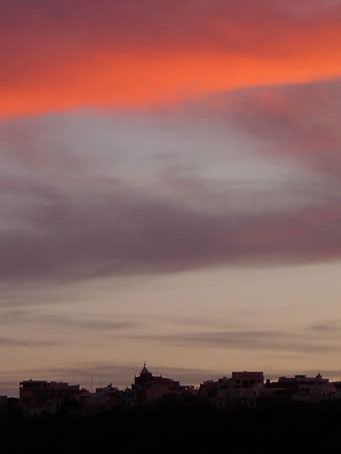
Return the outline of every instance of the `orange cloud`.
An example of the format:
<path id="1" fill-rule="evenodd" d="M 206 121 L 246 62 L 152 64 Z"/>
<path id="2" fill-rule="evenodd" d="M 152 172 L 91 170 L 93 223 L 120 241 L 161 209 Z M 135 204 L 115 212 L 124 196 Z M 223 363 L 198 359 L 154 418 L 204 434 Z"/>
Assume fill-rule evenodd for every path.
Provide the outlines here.
<path id="1" fill-rule="evenodd" d="M 210 3 L 198 2 L 154 2 L 112 1 L 86 2 L 53 2 L 39 0 L 30 4 L 30 9 L 11 6 L 3 7 L 0 31 L 0 52 L 2 59 L 0 82 L 0 116 L 4 117 L 84 107 L 145 106 L 156 103 L 170 103 L 212 92 L 250 86 L 314 81 L 341 76 L 341 10 L 339 6 L 326 8 L 317 0 L 296 0 L 286 7 L 273 0 L 262 0 L 256 3 L 245 0 L 238 2 L 215 0 Z"/>

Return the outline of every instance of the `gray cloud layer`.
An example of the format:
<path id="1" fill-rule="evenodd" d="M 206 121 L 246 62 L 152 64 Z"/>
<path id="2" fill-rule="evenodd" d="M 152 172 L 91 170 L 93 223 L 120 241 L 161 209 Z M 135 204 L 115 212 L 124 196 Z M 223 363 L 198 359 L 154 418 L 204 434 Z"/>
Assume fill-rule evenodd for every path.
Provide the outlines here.
<path id="1" fill-rule="evenodd" d="M 105 143 L 101 129 L 98 138 L 98 149 L 92 149 L 91 137 L 82 126 L 82 115 L 76 123 L 71 117 L 50 117 L 0 123 L 1 168 L 0 173 L 2 219 L 0 225 L 0 282 L 24 281 L 31 282 L 64 281 L 123 274 L 171 272 L 207 266 L 233 264 L 258 264 L 318 262 L 341 259 L 340 149 L 341 137 L 337 122 L 341 115 L 340 83 L 286 88 L 248 90 L 222 98 L 218 106 L 215 97 L 202 104 L 199 110 L 190 106 L 180 108 L 190 127 L 175 128 L 172 113 L 161 115 L 157 121 L 168 134 L 165 146 L 148 128 L 150 117 L 140 120 L 135 149 L 125 149 L 131 142 L 125 143 L 117 131 Z M 231 139 L 238 141 L 236 155 L 241 163 L 253 154 L 276 164 L 278 168 L 289 159 L 300 170 L 293 182 L 289 173 L 279 187 L 282 192 L 281 199 L 274 197 L 278 187 L 264 169 L 264 178 L 256 182 L 244 176 L 224 181 L 224 171 L 228 172 L 227 152 Z M 198 140 L 194 139 L 187 154 L 183 152 L 183 136 L 192 131 L 198 129 Z M 198 168 L 193 167 L 196 150 L 205 135 L 209 138 L 206 151 L 198 152 Z M 224 165 L 218 178 L 209 174 L 210 158 L 215 164 L 212 173 L 216 172 L 221 158 Z M 136 123 L 136 113 L 130 130 L 124 132 L 133 136 Z M 218 147 L 214 140 L 216 130 L 220 140 Z M 114 125 L 118 119 L 102 120 Z M 145 135 L 141 129 L 141 124 L 146 124 Z M 239 211 L 247 199 L 248 205 Z"/>

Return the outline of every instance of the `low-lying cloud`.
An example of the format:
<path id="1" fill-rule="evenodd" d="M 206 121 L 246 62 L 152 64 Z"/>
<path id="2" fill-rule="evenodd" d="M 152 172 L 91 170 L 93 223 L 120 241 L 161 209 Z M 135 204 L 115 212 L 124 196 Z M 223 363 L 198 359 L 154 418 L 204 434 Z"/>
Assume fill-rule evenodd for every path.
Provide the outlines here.
<path id="1" fill-rule="evenodd" d="M 297 354 L 303 353 L 310 354 L 328 352 L 334 352 L 338 350 L 340 345 L 330 340 L 326 341 L 323 337 L 314 338 L 311 336 L 303 336 L 294 332 L 285 332 L 266 330 L 248 330 L 242 331 L 232 330 L 230 331 L 202 332 L 169 334 L 163 335 L 151 335 L 139 336 L 138 338 L 151 342 L 160 342 L 166 345 L 185 347 L 211 348 L 216 349 L 234 350 L 291 352 Z"/>

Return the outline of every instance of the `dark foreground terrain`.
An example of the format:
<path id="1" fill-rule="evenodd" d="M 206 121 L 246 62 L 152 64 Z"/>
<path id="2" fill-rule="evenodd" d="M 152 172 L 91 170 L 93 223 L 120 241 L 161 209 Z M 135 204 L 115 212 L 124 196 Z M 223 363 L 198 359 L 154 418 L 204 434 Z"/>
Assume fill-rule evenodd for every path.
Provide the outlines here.
<path id="1" fill-rule="evenodd" d="M 46 415 L 28 419 L 14 413 L 10 415 L 8 420 L 2 422 L 0 432 L 0 453 L 7 453 L 138 453 L 192 453 L 245 452 L 293 452 L 299 450 L 303 453 L 318 449 L 322 452 L 334 451 L 339 452 L 341 445 L 341 402 L 335 402 L 317 406 L 309 405 L 261 406 L 256 409 L 235 409 L 223 412 L 218 412 L 210 407 L 163 405 L 148 409 L 117 409 L 111 412 L 94 415 L 82 415 L 69 408 L 64 408 L 58 415 L 50 416 Z"/>

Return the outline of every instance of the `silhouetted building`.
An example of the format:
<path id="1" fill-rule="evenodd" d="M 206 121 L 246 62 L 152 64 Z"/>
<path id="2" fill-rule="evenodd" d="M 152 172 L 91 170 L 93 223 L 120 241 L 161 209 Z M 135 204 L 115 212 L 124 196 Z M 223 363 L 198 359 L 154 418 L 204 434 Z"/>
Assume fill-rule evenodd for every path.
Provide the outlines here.
<path id="1" fill-rule="evenodd" d="M 122 396 L 123 400 L 125 406 L 130 407 L 134 407 L 136 403 L 136 394 L 133 388 L 133 385 L 132 387 L 128 387 L 122 392 Z"/>
<path id="2" fill-rule="evenodd" d="M 337 397 L 335 384 L 330 382 L 329 379 L 323 378 L 320 373 L 314 377 L 308 377 L 305 375 L 297 375 L 293 377 L 280 377 L 277 382 L 273 382 L 267 381 L 262 392 L 262 396 L 269 399 L 283 399 L 306 402 L 317 403 L 323 401 L 335 399 Z"/>
<path id="3" fill-rule="evenodd" d="M 314 377 L 309 377 L 305 375 L 297 375 L 293 377 L 281 377 L 276 381 L 267 380 L 265 384 L 263 372 L 244 371 L 240 372 L 232 372 L 231 377 L 223 377 L 215 381 L 206 381 L 201 384 L 199 390 L 193 386 L 184 386 L 178 381 L 158 375 L 153 375 L 144 364 L 140 374 L 136 376 L 132 386 L 123 391 L 111 385 L 103 387 L 98 387 L 94 393 L 75 385 L 61 382 L 50 382 L 43 380 L 27 380 L 20 383 L 20 406 L 27 414 L 38 414 L 42 412 L 54 413 L 63 407 L 72 411 L 76 408 L 80 411 L 91 412 L 105 411 L 123 405 L 130 407 L 137 405 L 151 405 L 157 401 L 162 400 L 192 405 L 196 402 L 203 402 L 211 404 L 221 410 L 235 406 L 255 407 L 260 399 L 265 403 L 288 402 L 297 401 L 309 403 L 317 403 L 330 400 L 341 399 L 341 382 L 331 382 L 319 374 Z M 7 397 L 0 397 L 0 416 L 5 415 L 9 406 Z"/>
<path id="4" fill-rule="evenodd" d="M 316 377 L 308 377 L 304 375 L 297 375 L 292 379 L 284 377 L 279 378 L 278 382 L 281 386 L 286 385 L 293 388 L 294 390 L 292 398 L 295 400 L 310 402 L 319 402 L 325 400 L 330 400 L 336 398 L 336 389 L 334 385 L 327 379 L 318 374 Z"/>
<path id="5" fill-rule="evenodd" d="M 6 419 L 8 411 L 8 400 L 7 396 L 0 396 L 0 421 L 4 419 Z"/>
<path id="6" fill-rule="evenodd" d="M 336 399 L 341 399 L 341 381 L 337 381 L 332 383 L 335 388 L 335 395 Z"/>
<path id="7" fill-rule="evenodd" d="M 139 375 L 135 379 L 132 389 L 135 393 L 136 404 L 148 404 L 167 396 L 171 396 L 175 397 L 181 394 L 185 388 L 181 386 L 179 382 L 172 379 L 159 376 L 154 376 L 147 368 L 145 363 Z"/>
<path id="8" fill-rule="evenodd" d="M 112 386 L 110 383 L 108 386 L 96 388 L 95 393 L 88 393 L 81 401 L 84 407 L 88 411 L 94 411 L 109 410 L 118 406 L 123 403 L 123 392 L 117 388 Z"/>
<path id="9" fill-rule="evenodd" d="M 238 405 L 250 407 L 254 407 L 264 385 L 264 377 L 263 372 L 250 372 L 245 371 L 241 372 L 233 372 L 231 378 L 224 377 L 216 381 L 209 381 L 205 382 L 200 386 L 199 397 L 209 402 L 219 408 L 224 409 L 229 406 Z"/>
<path id="10" fill-rule="evenodd" d="M 221 394 L 222 390 L 227 389 L 229 384 L 230 378 L 224 377 L 217 380 L 218 381 L 210 380 L 206 381 L 201 384 L 199 389 L 198 396 L 200 400 L 205 401 L 209 403 L 214 405 L 218 405 L 218 394 Z"/>
<path id="11" fill-rule="evenodd" d="M 272 383 L 269 378 L 265 384 L 261 392 L 261 398 L 266 401 L 287 401 L 292 399 L 293 394 L 293 390 L 289 387 L 282 384 L 277 381 Z"/>
<path id="12" fill-rule="evenodd" d="M 263 385 L 264 383 L 264 376 L 263 372 L 252 372 L 245 371 L 241 372 L 232 372 L 232 376 L 231 379 L 233 383 L 237 386 L 241 387 L 248 388 L 255 386 Z"/>
<path id="13" fill-rule="evenodd" d="M 82 392 L 79 385 L 69 385 L 68 383 L 58 382 L 50 382 L 42 380 L 41 381 L 35 380 L 28 380 L 20 383 L 20 388 L 19 397 L 21 405 L 28 410 L 35 412 L 46 411 L 53 412 L 57 410 L 63 402 L 68 399 L 77 398 Z"/>

